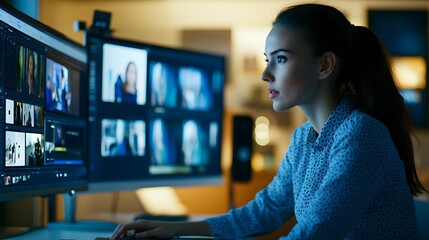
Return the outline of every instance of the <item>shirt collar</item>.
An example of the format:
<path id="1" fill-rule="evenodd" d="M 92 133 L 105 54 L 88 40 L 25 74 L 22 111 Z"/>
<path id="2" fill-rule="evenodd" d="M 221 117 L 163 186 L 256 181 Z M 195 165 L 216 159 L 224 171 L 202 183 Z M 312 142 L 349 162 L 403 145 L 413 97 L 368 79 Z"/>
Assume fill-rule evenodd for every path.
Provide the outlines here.
<path id="1" fill-rule="evenodd" d="M 317 144 L 322 143 L 333 137 L 330 133 L 334 132 L 341 124 L 344 120 L 354 109 L 353 104 L 353 99 L 350 97 L 344 97 L 334 109 L 323 126 L 319 135 L 310 125 L 307 139 L 307 143 L 312 144 Z"/>

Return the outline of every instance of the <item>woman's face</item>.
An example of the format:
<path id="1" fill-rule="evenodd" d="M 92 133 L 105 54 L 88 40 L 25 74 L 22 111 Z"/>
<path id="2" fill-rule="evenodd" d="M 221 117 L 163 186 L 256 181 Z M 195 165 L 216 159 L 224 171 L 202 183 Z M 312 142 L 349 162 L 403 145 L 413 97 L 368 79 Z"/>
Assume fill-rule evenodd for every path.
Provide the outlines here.
<path id="1" fill-rule="evenodd" d="M 289 109 L 295 106 L 308 103 L 314 95 L 318 88 L 319 83 L 318 79 L 319 65 L 319 60 L 312 52 L 311 46 L 307 43 L 306 39 L 302 37 L 300 33 L 283 26 L 275 25 L 266 38 L 265 53 L 267 65 L 261 76 L 262 80 L 266 82 L 270 98 L 273 102 L 273 107 L 275 111 L 281 111 Z"/>
<path id="2" fill-rule="evenodd" d="M 135 64 L 129 64 L 128 68 L 127 69 L 126 76 L 126 80 L 127 84 L 134 86 L 136 82 L 137 74 Z"/>

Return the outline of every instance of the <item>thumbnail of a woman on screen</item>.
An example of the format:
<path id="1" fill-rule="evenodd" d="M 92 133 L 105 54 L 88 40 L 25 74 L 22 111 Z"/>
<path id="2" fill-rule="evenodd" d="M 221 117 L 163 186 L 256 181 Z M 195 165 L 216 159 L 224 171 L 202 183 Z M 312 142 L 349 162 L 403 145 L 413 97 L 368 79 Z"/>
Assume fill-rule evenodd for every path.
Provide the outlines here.
<path id="1" fill-rule="evenodd" d="M 169 153 L 168 132 L 165 128 L 166 128 L 165 124 L 163 120 L 158 118 L 158 119 L 153 120 L 152 124 L 151 141 L 151 146 L 152 150 L 151 161 L 152 165 L 162 166 L 172 164 L 174 161 L 169 157 L 171 157 Z"/>
<path id="2" fill-rule="evenodd" d="M 46 79 L 46 88 L 45 92 L 46 98 L 46 107 L 48 110 L 52 110 L 64 112 L 68 112 L 71 105 L 72 95 L 69 88 L 69 69 L 66 67 L 48 58 L 46 66 L 47 70 Z"/>
<path id="3" fill-rule="evenodd" d="M 211 106 L 211 95 L 207 87 L 207 79 L 200 69 L 189 67 L 183 67 L 179 69 L 179 83 L 181 88 L 182 100 L 182 106 L 184 109 L 195 110 L 208 110 Z"/>
<path id="4" fill-rule="evenodd" d="M 133 121 L 129 122 L 129 139 L 128 139 L 130 147 L 131 155 L 136 156 L 143 156 L 145 153 L 145 146 L 146 142 L 145 137 L 145 122 L 143 121 Z"/>
<path id="5" fill-rule="evenodd" d="M 41 90 L 44 86 L 40 78 L 43 74 L 44 70 L 44 61 L 42 55 L 30 49 L 25 49 L 27 53 L 26 56 L 26 63 L 25 78 L 23 83 L 17 84 L 23 86 L 22 92 L 27 94 L 36 96 L 40 97 L 44 97 L 44 92 Z"/>
<path id="6" fill-rule="evenodd" d="M 158 62 L 152 62 L 150 68 L 151 90 L 151 102 L 152 106 L 173 108 L 177 106 L 177 96 L 178 92 L 177 91 L 176 74 L 174 74 L 174 68 L 166 63 Z"/>
<path id="7" fill-rule="evenodd" d="M 136 103 L 137 101 L 137 69 L 135 63 L 131 61 L 127 65 L 125 73 L 125 78 L 126 79 L 122 80 L 120 75 L 119 75 L 115 84 L 115 102 Z"/>
<path id="8" fill-rule="evenodd" d="M 27 76 L 27 80 L 28 94 L 33 95 L 35 94 L 35 90 L 34 85 L 35 85 L 34 66 L 35 64 L 34 55 L 33 51 L 29 50 L 28 55 L 28 63 Z"/>
<path id="9" fill-rule="evenodd" d="M 208 163 L 208 150 L 206 144 L 206 140 L 202 132 L 202 130 L 198 123 L 194 120 L 186 120 L 183 125 L 182 150 L 183 151 L 184 161 L 185 165 L 192 166 L 200 166 L 204 165 Z"/>
<path id="10" fill-rule="evenodd" d="M 116 103 L 123 103 L 130 104 L 145 105 L 146 101 L 146 88 L 147 82 L 146 78 L 147 68 L 147 50 L 142 49 L 111 44 L 104 44 L 103 47 L 102 74 L 102 83 L 101 90 L 103 102 Z"/>
<path id="11" fill-rule="evenodd" d="M 53 90 L 53 96 L 52 100 L 55 109 L 63 112 L 67 112 L 69 99 L 71 98 L 71 94 L 69 93 L 68 86 L 68 70 L 64 67 L 58 64 L 59 68 L 58 75 L 59 79 L 57 79 L 56 83 Z"/>

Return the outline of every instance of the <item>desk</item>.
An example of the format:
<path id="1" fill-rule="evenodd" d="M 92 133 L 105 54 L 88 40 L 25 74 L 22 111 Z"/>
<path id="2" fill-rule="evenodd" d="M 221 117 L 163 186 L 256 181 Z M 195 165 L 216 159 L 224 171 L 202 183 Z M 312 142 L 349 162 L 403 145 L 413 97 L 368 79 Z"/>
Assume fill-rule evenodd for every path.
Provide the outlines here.
<path id="1" fill-rule="evenodd" d="M 57 223 L 49 224 L 47 227 L 30 230 L 28 232 L 6 239 L 11 240 L 32 240 L 36 239 L 51 240 L 93 240 L 98 237 L 107 237 L 111 236 L 117 225 L 116 223 L 102 222 L 79 222 L 75 223 Z"/>
<path id="2" fill-rule="evenodd" d="M 34 229 L 24 233 L 5 239 L 10 240 L 34 240 L 38 239 L 49 240 L 93 240 L 98 237 L 110 237 L 119 223 L 127 223 L 131 221 L 136 214 L 130 213 L 119 213 L 114 215 L 107 213 L 94 216 L 98 220 L 92 221 L 79 221 L 75 223 L 65 223 L 61 222 L 51 223 L 47 226 L 43 228 Z M 213 239 L 212 237 L 202 236 L 181 236 L 174 239 Z M 193 216 L 188 220 L 193 221 L 198 221 L 203 219 L 207 216 Z M 107 221 L 104 219 L 110 219 Z"/>

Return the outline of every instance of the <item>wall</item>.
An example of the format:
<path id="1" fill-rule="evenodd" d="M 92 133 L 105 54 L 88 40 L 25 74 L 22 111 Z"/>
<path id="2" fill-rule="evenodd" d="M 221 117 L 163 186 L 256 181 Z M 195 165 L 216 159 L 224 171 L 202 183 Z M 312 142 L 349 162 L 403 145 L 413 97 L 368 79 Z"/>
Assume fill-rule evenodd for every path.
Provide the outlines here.
<path id="1" fill-rule="evenodd" d="M 305 120 L 303 116 L 296 108 L 282 114 L 273 112 L 262 83 L 259 79 L 260 73 L 265 64 L 263 55 L 265 37 L 278 10 L 288 5 L 308 1 L 254 0 L 212 0 L 208 1 L 194 0 L 61 0 L 40 0 L 40 20 L 78 42 L 82 42 L 83 37 L 82 33 L 73 32 L 73 20 L 83 20 L 91 24 L 93 11 L 97 9 L 112 12 L 112 19 L 111 26 L 114 30 L 114 36 L 175 47 L 181 47 L 181 31 L 186 30 L 206 30 L 227 29 L 231 30 L 231 54 L 229 70 L 231 78 L 226 85 L 225 103 L 228 122 L 233 114 L 246 113 L 256 117 L 262 113 L 268 117 L 273 123 L 270 133 L 273 144 L 275 165 L 280 161 L 289 143 L 289 139 L 293 128 Z M 178 194 L 189 207 L 192 213 L 219 213 L 228 210 L 227 184 L 220 186 L 181 188 L 177 189 Z M 366 25 L 366 10 L 370 8 L 389 9 L 397 9 L 428 8 L 428 1 L 391 1 L 349 0 L 325 1 L 321 0 L 316 2 L 335 6 L 342 10 L 354 25 Z M 236 187 L 239 205 L 252 198 L 255 192 L 269 182 L 274 172 L 261 172 L 256 174 L 261 180 L 256 179 L 247 185 Z M 420 141 L 420 147 L 416 149 L 417 166 L 421 169 L 429 169 L 427 157 L 429 153 L 429 131 L 417 129 L 416 134 Z M 109 194 L 96 196 L 84 195 L 80 198 L 81 206 L 77 216 L 83 218 L 90 216 L 99 201 L 110 198 Z M 132 192 L 126 192 L 121 194 L 121 206 L 128 211 L 141 211 Z M 229 163 L 231 136 L 226 134 L 224 145 L 223 159 L 227 167 Z M 257 63 L 254 69 L 245 69 L 243 60 L 247 58 L 255 58 Z M 421 171 L 422 178 L 429 188 L 429 175 Z M 226 123 L 225 133 L 231 130 Z M 100 210 L 108 208 L 110 204 L 106 204 Z M 261 104 L 256 104 L 260 99 L 264 99 Z"/>

